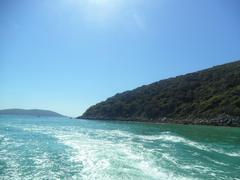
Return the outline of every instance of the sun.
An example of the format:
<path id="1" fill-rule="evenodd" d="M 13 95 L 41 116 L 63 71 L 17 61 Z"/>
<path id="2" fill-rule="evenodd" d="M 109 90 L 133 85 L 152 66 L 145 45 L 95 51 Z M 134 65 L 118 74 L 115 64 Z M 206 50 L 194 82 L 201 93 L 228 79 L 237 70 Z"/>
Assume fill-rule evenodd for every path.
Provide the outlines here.
<path id="1" fill-rule="evenodd" d="M 109 16 L 114 16 L 119 11 L 122 6 L 123 0 L 86 0 L 88 1 L 87 6 L 88 4 L 88 9 L 90 10 L 92 14 L 101 18 L 109 18 Z"/>
<path id="2" fill-rule="evenodd" d="M 82 18 L 89 22 L 100 24 L 107 24 L 109 23 L 121 15 L 121 11 L 123 10 L 124 1 L 126 0 L 70 0 L 67 2 L 71 1 L 71 4 L 74 8 L 78 10 Z"/>
<path id="3" fill-rule="evenodd" d="M 105 5 L 107 5 L 112 3 L 115 3 L 113 2 L 117 0 L 88 0 L 89 3 L 100 6 Z"/>

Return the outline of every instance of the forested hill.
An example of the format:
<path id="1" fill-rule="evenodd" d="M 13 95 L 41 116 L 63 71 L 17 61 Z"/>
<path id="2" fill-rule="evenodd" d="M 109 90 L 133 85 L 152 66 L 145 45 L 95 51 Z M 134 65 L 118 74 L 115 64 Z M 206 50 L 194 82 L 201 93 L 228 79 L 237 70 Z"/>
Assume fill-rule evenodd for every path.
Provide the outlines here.
<path id="1" fill-rule="evenodd" d="M 5 110 L 0 110 L 0 115 L 23 115 L 40 116 L 50 116 L 59 117 L 64 116 L 60 114 L 52 111 L 47 110 L 33 109 L 26 109 L 28 110 L 24 109 L 3 109 Z"/>
<path id="2" fill-rule="evenodd" d="M 108 99 L 89 108 L 80 118 L 95 119 L 128 120 L 150 121 L 157 122 L 169 122 L 182 123 L 201 124 L 224 125 L 236 126 L 240 125 L 240 61 L 226 64 L 200 71 L 159 81 L 154 83 L 137 88 L 131 91 L 127 91 L 116 95 Z"/>

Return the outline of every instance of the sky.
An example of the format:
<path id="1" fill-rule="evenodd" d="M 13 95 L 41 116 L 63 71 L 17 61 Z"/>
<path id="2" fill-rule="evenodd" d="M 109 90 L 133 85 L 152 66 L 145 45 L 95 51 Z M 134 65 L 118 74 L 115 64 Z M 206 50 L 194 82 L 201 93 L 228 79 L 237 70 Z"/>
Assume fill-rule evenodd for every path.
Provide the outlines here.
<path id="1" fill-rule="evenodd" d="M 70 116 L 79 116 L 89 107 L 118 93 L 163 79 L 192 72 L 206 68 L 240 59 L 240 0 L 203 0 L 199 1 L 189 0 L 52 0 L 0 0 L 0 109 L 11 108 L 24 108 L 28 109 L 35 108 L 52 110 Z"/>

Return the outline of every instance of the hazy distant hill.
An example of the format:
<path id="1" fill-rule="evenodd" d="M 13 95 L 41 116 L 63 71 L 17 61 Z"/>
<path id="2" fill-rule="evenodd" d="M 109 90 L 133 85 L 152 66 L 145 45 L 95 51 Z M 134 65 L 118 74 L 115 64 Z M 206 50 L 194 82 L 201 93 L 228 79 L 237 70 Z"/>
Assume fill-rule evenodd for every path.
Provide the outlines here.
<path id="1" fill-rule="evenodd" d="M 47 110 L 33 109 L 26 110 L 24 109 L 3 109 L 5 110 L 0 110 L 0 116 L 1 114 L 8 115 L 25 115 L 40 116 L 52 116 L 59 117 L 64 116 L 60 114 L 52 111 Z"/>
<path id="2" fill-rule="evenodd" d="M 240 61 L 236 61 L 236 62 L 225 64 L 197 72 L 164 80 L 140 87 L 131 91 L 127 91 L 116 95 L 106 100 L 91 107 L 79 118 L 98 119 L 138 120 L 141 121 L 168 122 L 182 123 L 201 124 L 226 125 L 235 126 L 240 126 Z"/>

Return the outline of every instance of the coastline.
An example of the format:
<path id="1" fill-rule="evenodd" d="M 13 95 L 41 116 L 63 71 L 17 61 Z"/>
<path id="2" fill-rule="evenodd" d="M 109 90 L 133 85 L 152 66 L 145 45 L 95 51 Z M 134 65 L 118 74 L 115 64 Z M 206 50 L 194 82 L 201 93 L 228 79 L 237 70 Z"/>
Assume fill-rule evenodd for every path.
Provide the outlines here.
<path id="1" fill-rule="evenodd" d="M 136 122 L 141 122 L 157 124 L 173 124 L 192 125 L 198 125 L 215 126 L 234 127 L 240 127 L 240 117 L 238 116 L 230 116 L 225 114 L 221 114 L 213 118 L 166 118 L 166 117 L 158 119 L 137 118 L 126 118 L 122 117 L 112 118 L 107 117 L 87 116 L 80 116 L 75 119 L 97 120 L 102 120 L 107 121 L 105 120 L 112 121 L 117 121 Z"/>

